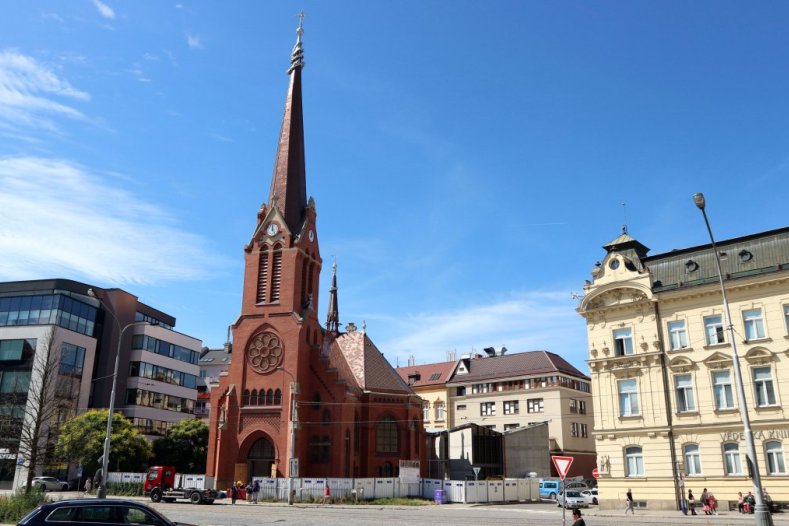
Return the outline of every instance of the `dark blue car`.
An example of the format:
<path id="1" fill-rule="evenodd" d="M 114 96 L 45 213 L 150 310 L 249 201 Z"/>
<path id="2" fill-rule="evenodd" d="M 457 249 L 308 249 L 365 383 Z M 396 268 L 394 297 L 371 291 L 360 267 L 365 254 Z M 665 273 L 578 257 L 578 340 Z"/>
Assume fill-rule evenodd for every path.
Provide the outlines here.
<path id="1" fill-rule="evenodd" d="M 75 499 L 73 500 L 63 500 L 44 504 L 38 507 L 19 521 L 17 526 L 95 526 L 110 525 L 117 526 L 122 524 L 152 526 L 192 526 L 173 522 L 158 512 L 141 503 L 133 501 L 109 499 Z"/>

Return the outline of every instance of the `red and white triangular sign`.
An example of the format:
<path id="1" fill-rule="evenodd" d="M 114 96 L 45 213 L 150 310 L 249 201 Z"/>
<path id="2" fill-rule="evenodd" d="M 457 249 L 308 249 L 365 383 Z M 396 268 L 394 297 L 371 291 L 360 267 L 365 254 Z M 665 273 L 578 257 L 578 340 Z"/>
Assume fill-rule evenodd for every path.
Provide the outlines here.
<path id="1" fill-rule="evenodd" d="M 564 480 L 573 462 L 574 457 L 562 456 L 551 456 L 552 460 L 561 479 Z"/>

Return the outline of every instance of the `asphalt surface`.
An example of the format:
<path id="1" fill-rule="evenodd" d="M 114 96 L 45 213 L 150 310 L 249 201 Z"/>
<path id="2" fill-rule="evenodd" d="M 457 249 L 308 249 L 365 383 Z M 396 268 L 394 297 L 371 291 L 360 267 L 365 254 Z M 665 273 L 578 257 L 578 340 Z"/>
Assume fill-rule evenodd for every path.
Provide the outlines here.
<path id="1" fill-rule="evenodd" d="M 174 521 L 202 526 L 247 526 L 284 523 L 312 526 L 350 526 L 374 524 L 378 526 L 406 523 L 410 526 L 433 526 L 442 525 L 459 526 L 487 524 L 506 525 L 562 525 L 562 510 L 552 502 L 485 505 L 459 504 L 412 506 L 334 505 L 269 503 L 251 504 L 240 501 L 233 505 L 228 500 L 218 501 L 212 505 L 192 505 L 188 503 L 164 503 L 152 504 L 148 499 L 134 498 L 133 500 L 144 501 Z M 604 511 L 591 507 L 582 511 L 588 526 L 681 524 L 726 526 L 731 525 L 742 526 L 755 523 L 753 515 L 744 515 L 734 512 L 727 512 L 714 516 L 684 516 L 678 512 L 637 511 L 635 516 L 624 516 L 622 512 Z M 775 514 L 772 519 L 776 526 L 789 526 L 789 514 Z M 83 497 L 81 492 L 47 493 L 54 499 Z M 565 516 L 565 524 L 569 526 L 573 523 L 569 509 Z"/>

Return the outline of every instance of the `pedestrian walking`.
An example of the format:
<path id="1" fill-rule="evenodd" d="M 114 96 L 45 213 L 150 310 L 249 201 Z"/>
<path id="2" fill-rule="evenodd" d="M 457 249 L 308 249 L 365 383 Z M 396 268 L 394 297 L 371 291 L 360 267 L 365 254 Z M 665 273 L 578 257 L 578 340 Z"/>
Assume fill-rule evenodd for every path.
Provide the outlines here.
<path id="1" fill-rule="evenodd" d="M 231 504 L 235 504 L 238 497 L 238 491 L 236 486 L 235 484 L 231 486 L 230 491 L 231 500 Z"/>
<path id="2" fill-rule="evenodd" d="M 248 503 L 252 503 L 253 501 L 253 485 L 251 481 L 245 486 L 246 499 Z"/>
<path id="3" fill-rule="evenodd" d="M 85 493 L 90 494 L 92 490 L 92 480 L 89 476 L 85 482 L 84 487 Z"/>
<path id="4" fill-rule="evenodd" d="M 704 488 L 702 493 L 701 496 L 701 500 L 703 508 L 705 515 L 709 515 L 710 513 L 709 500 L 709 494 L 707 490 L 707 488 Z"/>
<path id="5" fill-rule="evenodd" d="M 586 526 L 585 520 L 582 518 L 582 514 L 579 508 L 574 508 L 572 512 L 572 516 L 574 521 L 572 525 L 573 526 Z"/>
<path id="6" fill-rule="evenodd" d="M 331 491 L 327 481 L 325 487 L 324 494 L 323 503 L 331 503 Z"/>
<path id="7" fill-rule="evenodd" d="M 258 502 L 260 489 L 260 484 L 258 480 L 254 480 L 252 484 L 252 497 L 253 495 L 252 502 L 255 504 L 259 503 Z"/>
<path id="8" fill-rule="evenodd" d="M 634 516 L 634 503 L 633 499 L 632 490 L 631 488 L 628 488 L 626 495 L 626 501 L 625 516 L 629 510 Z"/>
<path id="9" fill-rule="evenodd" d="M 717 515 L 717 501 L 715 497 L 712 492 L 708 492 L 708 502 L 710 510 L 710 514 L 713 515 Z"/>

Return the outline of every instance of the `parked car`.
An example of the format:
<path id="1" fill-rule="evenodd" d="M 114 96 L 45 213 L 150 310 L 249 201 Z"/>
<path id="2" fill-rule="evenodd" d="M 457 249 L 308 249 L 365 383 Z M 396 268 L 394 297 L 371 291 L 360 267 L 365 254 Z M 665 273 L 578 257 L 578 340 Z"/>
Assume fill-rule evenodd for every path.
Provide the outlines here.
<path id="1" fill-rule="evenodd" d="M 49 490 L 52 491 L 69 491 L 69 482 L 61 481 L 54 477 L 41 476 L 39 477 L 34 477 L 32 480 L 32 485 L 35 487 L 39 487 L 45 491 Z"/>
<path id="2" fill-rule="evenodd" d="M 139 502 L 121 500 L 81 499 L 63 500 L 44 504 L 39 506 L 19 521 L 16 526 L 49 526 L 53 523 L 63 526 L 96 526 L 100 523 L 107 524 L 136 524 L 150 526 L 193 526 L 180 523 L 172 522 L 160 513 Z"/>
<path id="3" fill-rule="evenodd" d="M 571 490 L 582 491 L 590 488 L 583 482 L 566 482 L 565 485 L 565 489 L 567 490 Z"/>
<path id="4" fill-rule="evenodd" d="M 584 499 L 587 504 L 591 504 L 598 505 L 598 491 L 597 487 L 592 489 L 584 490 L 580 492 Z"/>
<path id="5" fill-rule="evenodd" d="M 557 506 L 568 508 L 584 507 L 588 507 L 588 505 L 583 497 L 579 491 L 573 490 L 568 490 L 563 494 L 559 495 L 557 501 Z"/>
<path id="6" fill-rule="evenodd" d="M 540 498 L 556 499 L 559 493 L 560 493 L 561 485 L 560 481 L 554 480 L 547 480 L 545 481 L 541 481 L 539 485 L 539 494 Z"/>

